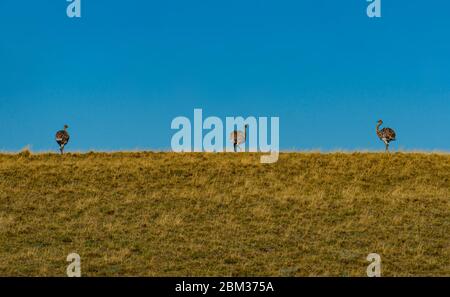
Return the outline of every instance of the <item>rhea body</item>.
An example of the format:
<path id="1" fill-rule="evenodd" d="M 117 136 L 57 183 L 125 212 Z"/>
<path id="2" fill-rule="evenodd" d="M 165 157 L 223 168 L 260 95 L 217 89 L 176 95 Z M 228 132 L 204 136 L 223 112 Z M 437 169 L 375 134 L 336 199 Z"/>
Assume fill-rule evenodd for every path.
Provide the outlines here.
<path id="1" fill-rule="evenodd" d="M 235 130 L 230 135 L 230 139 L 233 144 L 234 148 L 234 152 L 237 152 L 237 149 L 238 147 L 240 152 L 241 150 L 241 149 L 240 145 L 246 142 L 247 134 L 247 130 L 248 126 L 247 123 L 244 127 L 244 132 Z"/>
<path id="2" fill-rule="evenodd" d="M 396 140 L 396 134 L 394 130 L 390 128 L 384 128 L 380 129 L 380 127 L 383 123 L 382 119 L 377 122 L 376 131 L 377 135 L 381 141 L 382 140 L 385 144 L 386 148 L 386 152 L 390 151 L 389 150 L 389 143 Z"/>
<path id="3" fill-rule="evenodd" d="M 69 125 L 65 125 L 63 130 L 58 131 L 56 134 L 55 139 L 58 144 L 59 145 L 61 154 L 63 154 L 65 146 L 68 144 L 70 137 L 69 133 L 67 132 L 68 126 Z"/>

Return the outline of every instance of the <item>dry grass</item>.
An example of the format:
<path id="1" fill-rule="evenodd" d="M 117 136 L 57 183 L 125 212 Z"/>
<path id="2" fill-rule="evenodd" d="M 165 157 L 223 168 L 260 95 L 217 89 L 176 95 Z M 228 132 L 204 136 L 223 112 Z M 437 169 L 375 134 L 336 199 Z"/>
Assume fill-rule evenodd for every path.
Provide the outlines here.
<path id="1" fill-rule="evenodd" d="M 258 164 L 259 154 L 98 153 L 57 155 L 53 154 L 30 154 L 25 151 L 18 155 L 0 154 L 0 276 L 65 276 L 66 256 L 73 251 L 81 254 L 83 276 L 317 276 L 364 276 L 368 263 L 365 258 L 371 252 L 379 253 L 382 258 L 382 273 L 386 276 L 450 276 L 450 154 L 400 153 L 393 154 L 371 153 L 281 153 L 279 162 L 271 165 Z"/>

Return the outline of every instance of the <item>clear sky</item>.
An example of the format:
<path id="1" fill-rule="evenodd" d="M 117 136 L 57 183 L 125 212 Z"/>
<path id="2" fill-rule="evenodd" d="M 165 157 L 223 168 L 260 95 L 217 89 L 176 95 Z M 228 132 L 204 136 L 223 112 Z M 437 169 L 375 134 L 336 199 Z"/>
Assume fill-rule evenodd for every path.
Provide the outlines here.
<path id="1" fill-rule="evenodd" d="M 53 135 L 67 123 L 72 137 L 67 151 L 103 150 L 170 149 L 171 136 L 176 132 L 170 129 L 172 118 L 179 116 L 193 117 L 193 108 L 202 108 L 205 116 L 280 116 L 280 145 L 283 150 L 305 150 L 314 149 L 383 150 L 384 146 L 375 135 L 376 120 L 382 119 L 399 134 L 393 149 L 450 150 L 450 0 L 382 0 L 382 19 L 369 19 L 366 14 L 367 1 L 363 0 L 160 0 L 82 0 L 82 19 L 69 19 L 66 15 L 67 2 L 63 0 L 0 0 L 0 151 L 17 151 L 29 144 L 34 151 L 57 150 Z"/>

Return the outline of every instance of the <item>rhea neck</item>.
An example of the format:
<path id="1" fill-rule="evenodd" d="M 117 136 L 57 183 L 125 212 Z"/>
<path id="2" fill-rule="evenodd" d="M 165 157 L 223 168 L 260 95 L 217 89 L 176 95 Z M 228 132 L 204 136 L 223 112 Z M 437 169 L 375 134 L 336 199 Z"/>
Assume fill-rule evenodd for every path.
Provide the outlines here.
<path id="1" fill-rule="evenodd" d="M 382 124 L 384 123 L 380 122 L 379 122 L 376 127 L 376 131 L 379 132 L 379 129 Z"/>

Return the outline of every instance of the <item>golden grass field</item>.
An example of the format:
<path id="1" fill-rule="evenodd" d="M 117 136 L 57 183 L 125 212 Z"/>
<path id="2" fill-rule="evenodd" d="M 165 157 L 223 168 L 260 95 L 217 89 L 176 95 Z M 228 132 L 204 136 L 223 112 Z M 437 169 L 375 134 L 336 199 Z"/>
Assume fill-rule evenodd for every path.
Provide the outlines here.
<path id="1" fill-rule="evenodd" d="M 65 276 L 68 253 L 80 253 L 82 276 L 366 276 L 367 255 L 375 252 L 382 256 L 382 276 L 450 276 L 450 155 L 425 153 L 282 153 L 277 164 L 259 164 L 259 154 L 155 153 L 149 152 L 68 154 L 63 156 L 55 154 L 32 154 L 26 152 L 19 154 L 0 154 L 0 276 Z"/>

